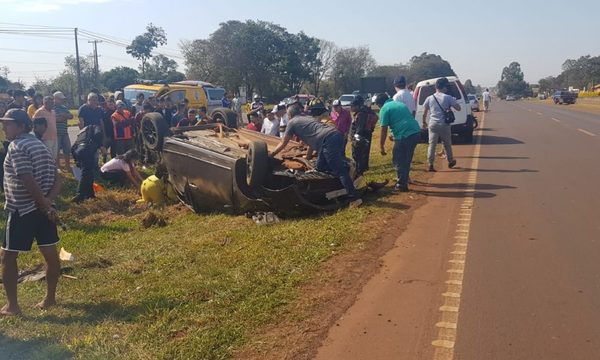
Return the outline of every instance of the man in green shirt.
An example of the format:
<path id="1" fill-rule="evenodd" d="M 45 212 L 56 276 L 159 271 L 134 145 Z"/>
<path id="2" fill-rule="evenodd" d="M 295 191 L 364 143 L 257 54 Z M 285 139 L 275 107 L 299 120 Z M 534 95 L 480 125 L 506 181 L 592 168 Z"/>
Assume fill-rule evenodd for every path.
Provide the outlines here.
<path id="1" fill-rule="evenodd" d="M 388 128 L 391 128 L 394 140 L 394 145 L 392 155 L 392 161 L 397 173 L 398 179 L 394 189 L 403 192 L 409 191 L 408 187 L 408 183 L 410 168 L 415 149 L 420 139 L 421 128 L 405 104 L 391 100 L 387 94 L 378 94 L 374 102 L 381 108 L 379 113 L 381 129 L 380 146 L 381 154 L 386 156 L 385 147 L 388 132 Z"/>

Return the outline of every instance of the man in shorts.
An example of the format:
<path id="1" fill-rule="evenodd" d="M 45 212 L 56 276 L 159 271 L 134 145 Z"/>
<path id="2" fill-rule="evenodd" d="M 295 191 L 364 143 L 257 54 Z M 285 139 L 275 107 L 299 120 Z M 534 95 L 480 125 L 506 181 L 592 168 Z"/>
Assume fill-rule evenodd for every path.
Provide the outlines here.
<path id="1" fill-rule="evenodd" d="M 46 308 L 56 304 L 55 294 L 60 272 L 60 263 L 56 247 L 59 240 L 57 230 L 58 214 L 52 205 L 60 190 L 60 183 L 54 158 L 48 148 L 30 132 L 32 127 L 30 118 L 23 109 L 11 109 L 0 120 L 6 137 L 10 142 L 4 164 L 4 174 L 5 208 L 8 213 L 5 235 L 2 247 L 2 279 L 8 303 L 0 310 L 0 315 L 16 315 L 21 313 L 17 298 L 17 283 L 18 275 L 17 258 L 19 253 L 30 251 L 34 238 L 46 262 L 47 293 L 43 301 L 36 305 L 40 308 Z"/>

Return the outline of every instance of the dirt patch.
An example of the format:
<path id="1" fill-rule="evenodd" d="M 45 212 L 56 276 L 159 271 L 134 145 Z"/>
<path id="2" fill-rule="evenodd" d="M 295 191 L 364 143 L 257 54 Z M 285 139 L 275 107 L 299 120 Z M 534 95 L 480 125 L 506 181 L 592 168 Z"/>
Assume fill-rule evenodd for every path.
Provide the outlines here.
<path id="1" fill-rule="evenodd" d="M 388 205 L 400 209 L 407 205 L 408 210 L 400 210 L 386 217 L 371 216 L 365 223 L 366 228 L 379 232 L 378 239 L 369 242 L 364 249 L 357 250 L 335 256 L 323 264 L 317 275 L 301 288 L 298 300 L 289 306 L 286 311 L 276 323 L 259 330 L 255 336 L 241 349 L 234 354 L 235 359 L 311 359 L 315 356 L 319 346 L 326 336 L 329 329 L 346 310 L 352 305 L 365 284 L 379 269 L 382 265 L 380 258 L 393 247 L 396 239 L 406 229 L 415 210 L 426 202 L 426 196 L 412 193 L 400 195 L 394 195 L 385 199 Z"/>

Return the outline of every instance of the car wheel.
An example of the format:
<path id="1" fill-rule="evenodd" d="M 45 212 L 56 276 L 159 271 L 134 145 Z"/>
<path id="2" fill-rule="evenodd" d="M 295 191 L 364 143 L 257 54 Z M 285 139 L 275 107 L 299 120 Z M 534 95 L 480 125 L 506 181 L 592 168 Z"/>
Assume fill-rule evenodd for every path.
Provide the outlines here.
<path id="1" fill-rule="evenodd" d="M 214 120 L 213 121 L 225 124 L 228 128 L 237 128 L 237 114 L 230 109 L 226 108 L 217 108 L 212 112 L 210 117 Z"/>
<path id="2" fill-rule="evenodd" d="M 167 134 L 169 130 L 167 123 L 164 119 L 160 113 L 155 112 L 146 114 L 142 119 L 141 124 L 141 134 L 142 140 L 147 149 L 159 151 L 163 148 L 162 147 L 164 138 Z"/>
<path id="3" fill-rule="evenodd" d="M 269 163 L 267 144 L 262 141 L 253 141 L 249 143 L 248 154 L 246 158 L 246 173 L 247 183 L 250 188 L 256 189 L 263 185 L 266 179 Z"/>

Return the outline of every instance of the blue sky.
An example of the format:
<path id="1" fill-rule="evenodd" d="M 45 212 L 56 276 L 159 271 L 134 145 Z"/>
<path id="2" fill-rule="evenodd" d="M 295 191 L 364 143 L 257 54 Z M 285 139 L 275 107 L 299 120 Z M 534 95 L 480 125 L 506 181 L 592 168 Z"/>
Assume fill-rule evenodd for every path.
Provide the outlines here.
<path id="1" fill-rule="evenodd" d="M 475 84 L 492 85 L 498 81 L 503 67 L 516 60 L 521 64 L 527 81 L 536 82 L 543 77 L 560 73 L 563 60 L 589 54 L 600 55 L 599 21 L 600 1 L 561 1 L 555 0 L 509 1 L 381 1 L 377 2 L 351 0 L 280 2 L 261 0 L 248 1 L 234 0 L 223 1 L 87 0 L 0 0 L 0 29 L 11 23 L 79 28 L 119 38 L 126 42 L 143 32 L 149 21 L 164 28 L 168 36 L 168 44 L 158 50 L 170 55 L 177 55 L 180 41 L 208 37 L 223 21 L 254 19 L 269 21 L 282 25 L 292 32 L 303 31 L 309 35 L 333 41 L 340 47 L 367 45 L 378 64 L 405 63 L 414 55 L 426 52 L 438 54 L 449 61 L 462 80 L 471 79 Z M 54 77 L 63 67 L 63 58 L 74 51 L 74 40 L 4 34 L 0 32 L 0 66 L 10 67 L 9 79 L 30 83 L 36 78 Z M 137 68 L 138 62 L 125 53 L 125 48 L 99 43 L 100 67 L 105 71 L 117 65 Z M 80 42 L 80 53 L 86 55 L 92 53 L 92 46 L 83 38 Z M 177 59 L 183 71 L 183 61 Z"/>

